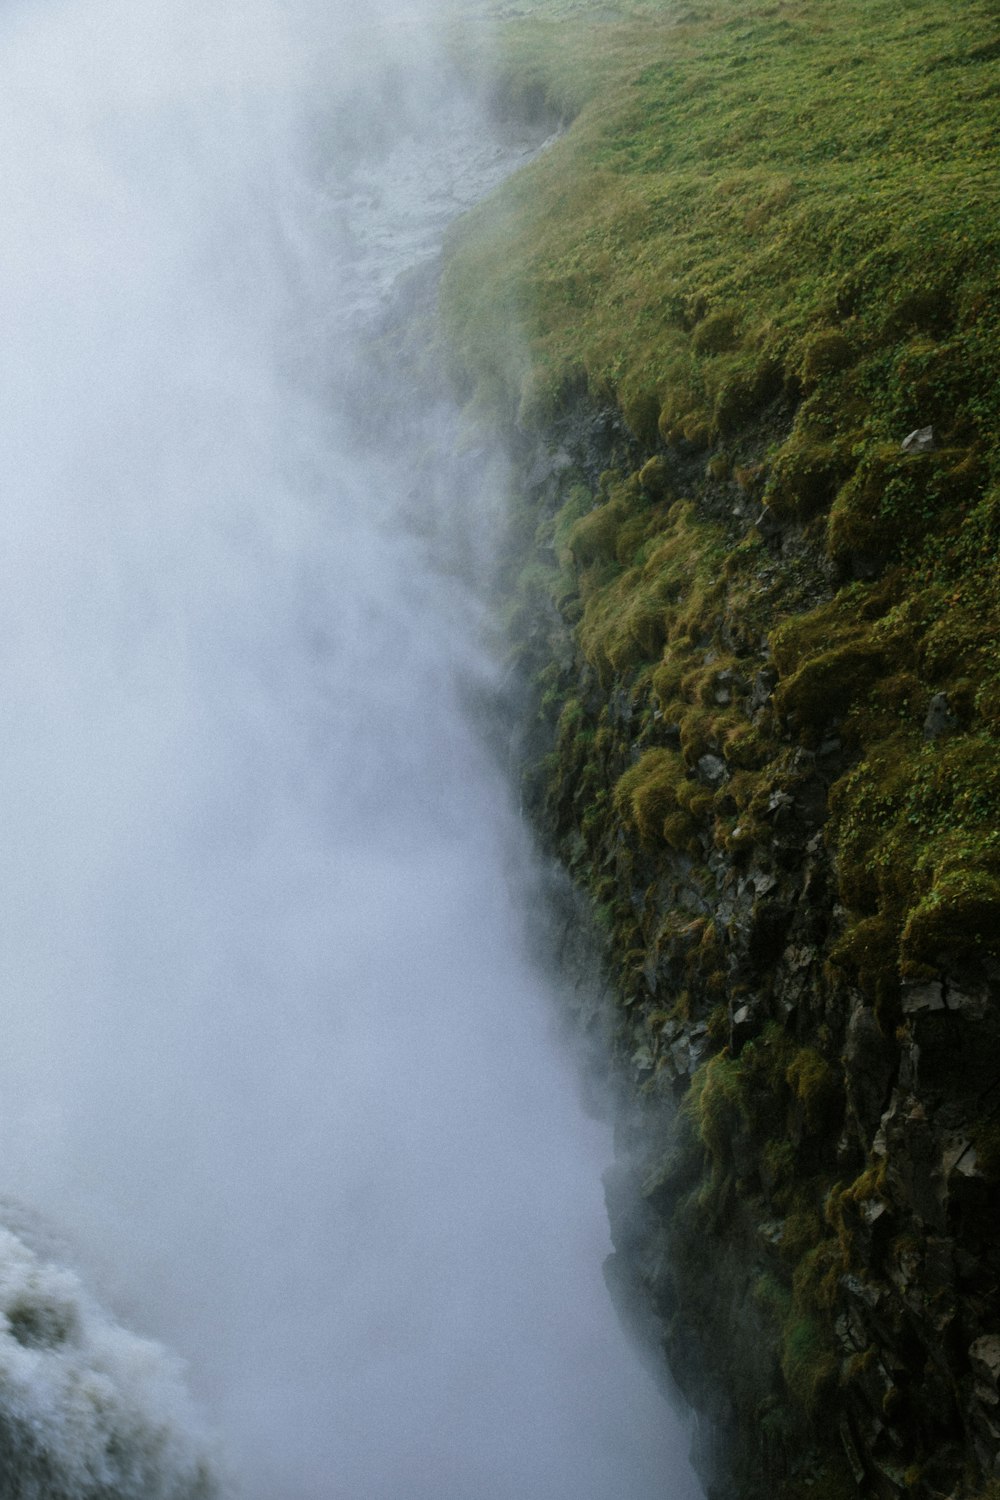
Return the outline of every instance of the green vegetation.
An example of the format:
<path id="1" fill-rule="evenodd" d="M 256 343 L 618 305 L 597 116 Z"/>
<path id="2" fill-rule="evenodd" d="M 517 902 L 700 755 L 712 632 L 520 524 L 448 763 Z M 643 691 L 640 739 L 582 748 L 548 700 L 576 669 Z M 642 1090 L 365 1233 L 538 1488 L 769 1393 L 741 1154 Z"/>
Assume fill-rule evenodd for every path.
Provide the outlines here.
<path id="1" fill-rule="evenodd" d="M 571 129 L 458 231 L 445 278 L 445 315 L 456 378 L 481 412 L 537 430 L 585 397 L 620 408 L 646 459 L 607 477 L 594 504 L 576 491 L 555 524 L 560 608 L 580 609 L 579 644 L 603 684 L 625 683 L 639 712 L 680 727 L 680 759 L 647 760 L 620 779 L 613 807 L 649 841 L 692 849 L 699 821 L 724 849 L 753 840 L 786 734 L 811 749 L 836 732 L 856 761 L 834 793 L 831 829 L 843 867 L 843 897 L 856 922 L 835 956 L 890 1006 L 901 975 L 918 977 L 956 946 L 1000 932 L 1000 792 L 995 771 L 1000 702 L 1000 438 L 1000 297 L 1000 184 L 995 147 L 999 23 L 989 0 L 956 8 L 947 0 L 705 0 L 705 4 L 530 4 L 484 7 L 496 20 L 501 63 L 494 87 L 511 105 L 573 118 Z M 836 586 L 818 601 L 790 571 L 767 570 L 763 542 L 710 517 L 693 478 L 678 501 L 662 450 L 705 454 L 703 484 L 750 500 L 829 559 Z M 737 671 L 767 634 L 781 678 L 768 723 L 753 728 L 716 687 L 722 669 Z M 722 754 L 740 773 L 719 797 L 683 782 L 703 754 Z M 932 695 L 946 693 L 955 733 L 927 743 L 921 731 Z M 904 435 L 933 425 L 934 452 L 903 453 Z M 874 973 L 869 952 L 874 919 L 887 956 Z"/>
<path id="2" fill-rule="evenodd" d="M 677 1141 L 650 1192 L 670 1193 L 678 1257 L 722 1246 L 742 1268 L 761 1344 L 744 1358 L 771 1393 L 761 1411 L 762 1450 L 794 1451 L 803 1431 L 822 1434 L 826 1399 L 872 1383 L 873 1348 L 845 1356 L 835 1331 L 843 1288 L 888 1220 L 886 1166 L 850 1158 L 851 1098 L 843 1063 L 851 984 L 874 1006 L 874 1050 L 907 1044 L 901 986 L 973 971 L 985 954 L 1000 957 L 1000 183 L 996 155 L 1000 14 L 985 0 L 696 0 L 692 3 L 501 0 L 480 9 L 494 20 L 501 62 L 488 83 L 504 107 L 563 120 L 561 138 L 455 230 L 445 273 L 443 307 L 453 377 L 472 410 L 525 446 L 548 435 L 553 448 L 593 411 L 613 411 L 600 479 L 579 453 L 544 496 L 516 500 L 509 555 L 502 562 L 513 658 L 533 705 L 525 802 L 593 901 L 615 957 L 623 1035 L 642 1042 L 644 1092 L 684 1094 Z M 850 1459 L 831 1425 L 814 1467 L 767 1480 L 782 1497 L 854 1493 Z M 810 1014 L 770 1002 L 784 961 L 810 966 Z M 669 1056 L 677 1024 L 702 1028 L 704 1049 L 688 1076 Z M 1000 1175 L 1000 1128 L 994 1115 L 973 1132 L 984 1178 Z M 827 851 L 830 889 L 814 898 L 805 847 Z M 922 1495 L 924 1451 L 916 1437 L 903 1484 Z M 792 906 L 768 895 L 793 868 L 800 882 Z M 795 918 L 807 953 L 788 958 L 786 933 Z M 902 1398 L 893 1384 L 876 1394 L 887 1419 Z M 927 427 L 933 443 L 904 449 L 906 435 Z M 734 891 L 753 889 L 739 918 Z M 897 1230 L 893 1255 L 912 1254 Z"/>

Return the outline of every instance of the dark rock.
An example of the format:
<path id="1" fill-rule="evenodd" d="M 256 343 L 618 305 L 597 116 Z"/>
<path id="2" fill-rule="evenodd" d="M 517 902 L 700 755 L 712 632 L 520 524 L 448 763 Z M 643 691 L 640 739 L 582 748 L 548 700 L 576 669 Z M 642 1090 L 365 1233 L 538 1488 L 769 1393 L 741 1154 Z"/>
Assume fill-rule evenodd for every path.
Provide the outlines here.
<path id="1" fill-rule="evenodd" d="M 819 778 L 813 778 L 801 785 L 798 789 L 796 799 L 797 809 L 807 828 L 815 829 L 822 826 L 825 822 L 827 810 L 827 787 Z"/>
<path id="2" fill-rule="evenodd" d="M 1000 1335 L 992 1334 L 982 1336 L 974 1341 L 968 1351 L 970 1363 L 975 1377 L 989 1390 L 1000 1395 Z"/>
<path id="3" fill-rule="evenodd" d="M 914 984 L 904 985 L 901 1000 L 903 1012 L 908 1015 L 923 1012 L 945 1010 L 944 988 L 938 981 L 919 985 Z"/>
<path id="4" fill-rule="evenodd" d="M 842 1447 L 855 1481 L 859 1486 L 864 1483 L 866 1476 L 866 1470 L 860 1458 L 856 1444 L 846 1417 L 840 1421 L 838 1430 Z"/>
<path id="5" fill-rule="evenodd" d="M 955 730 L 958 726 L 959 721 L 949 707 L 947 696 L 943 693 L 937 693 L 931 699 L 923 727 L 924 738 L 934 740 Z"/>
<path id="6" fill-rule="evenodd" d="M 871 1008 L 859 996 L 853 1003 L 847 1028 L 843 1060 L 846 1093 L 849 1114 L 853 1119 L 858 1142 L 867 1146 L 885 1110 L 895 1068 L 894 1050 L 882 1032 Z"/>
<path id="7" fill-rule="evenodd" d="M 901 451 L 910 454 L 922 454 L 932 452 L 936 447 L 934 431 L 933 426 L 927 426 L 913 431 L 904 438 L 901 444 Z"/>
<path id="8" fill-rule="evenodd" d="M 887 1177 L 894 1194 L 923 1226 L 936 1232 L 944 1232 L 947 1224 L 946 1203 L 946 1187 L 943 1175 L 941 1146 L 938 1136 L 919 1101 L 911 1097 L 894 1100 L 883 1120 L 888 1148 Z"/>
<path id="9" fill-rule="evenodd" d="M 792 910 L 779 900 L 764 899 L 758 901 L 753 908 L 747 942 L 747 956 L 752 970 L 759 971 L 773 964 L 782 954 L 793 915 Z"/>
<path id="10" fill-rule="evenodd" d="M 769 506 L 763 506 L 754 523 L 755 528 L 766 543 L 775 543 L 780 541 L 782 529 L 781 524 Z"/>
<path id="11" fill-rule="evenodd" d="M 719 756 L 709 753 L 700 757 L 696 765 L 697 779 L 704 785 L 714 788 L 720 787 L 728 778 L 728 771 L 724 760 Z"/>
<path id="12" fill-rule="evenodd" d="M 764 708 L 770 700 L 778 681 L 778 674 L 775 668 L 766 667 L 759 670 L 755 677 L 749 703 L 749 708 L 752 713 Z"/>

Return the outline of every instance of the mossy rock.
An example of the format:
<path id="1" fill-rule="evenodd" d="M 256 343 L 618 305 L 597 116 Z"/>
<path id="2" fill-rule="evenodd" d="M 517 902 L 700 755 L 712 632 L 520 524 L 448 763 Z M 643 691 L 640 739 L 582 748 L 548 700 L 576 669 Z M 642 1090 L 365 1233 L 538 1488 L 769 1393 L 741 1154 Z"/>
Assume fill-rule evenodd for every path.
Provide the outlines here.
<path id="1" fill-rule="evenodd" d="M 644 843 L 652 847 L 664 839 L 664 824 L 668 818 L 676 818 L 679 813 L 688 823 L 689 817 L 681 806 L 678 793 L 686 777 L 684 765 L 677 753 L 663 747 L 647 750 L 637 763 L 622 775 L 615 786 L 614 801 L 616 809 L 627 825 L 635 828 Z"/>
<path id="2" fill-rule="evenodd" d="M 839 490 L 830 513 L 827 531 L 827 550 L 833 560 L 844 564 L 861 555 L 884 563 L 901 555 L 903 550 L 912 555 L 931 531 L 954 525 L 960 507 L 968 507 L 981 493 L 987 478 L 977 455 L 965 449 L 946 449 L 924 454 L 905 454 L 895 447 L 881 446 L 862 458 L 854 475 Z"/>
<path id="3" fill-rule="evenodd" d="M 708 315 L 696 325 L 691 338 L 692 347 L 697 354 L 711 356 L 735 349 L 739 342 L 738 328 L 740 319 L 736 311 L 729 309 L 721 309 Z"/>
<path id="4" fill-rule="evenodd" d="M 821 380 L 850 366 L 856 358 L 855 347 L 841 328 L 820 329 L 806 338 L 801 347 L 797 368 L 804 390 L 812 390 Z"/>
<path id="5" fill-rule="evenodd" d="M 1000 955 L 1000 878 L 996 873 L 961 862 L 948 862 L 937 870 L 930 890 L 911 912 L 902 934 L 901 953 L 904 964 L 945 966 L 953 955 L 964 955 L 971 951 Z"/>
<path id="6" fill-rule="evenodd" d="M 810 1415 L 816 1413 L 835 1380 L 837 1364 L 829 1336 L 821 1323 L 811 1315 L 793 1313 L 784 1326 L 781 1359 L 781 1371 L 792 1398 Z"/>
<path id="7" fill-rule="evenodd" d="M 829 1130 L 833 1126 L 841 1104 L 840 1088 L 835 1072 L 815 1048 L 803 1047 L 797 1051 L 786 1069 L 785 1077 L 794 1097 L 802 1107 L 807 1128 L 813 1132 Z"/>
<path id="8" fill-rule="evenodd" d="M 714 429 L 723 436 L 736 433 L 775 400 L 782 390 L 782 371 L 779 361 L 769 358 L 733 370 L 718 387 L 715 395 L 712 415 Z"/>
<path id="9" fill-rule="evenodd" d="M 899 917 L 892 913 L 880 912 L 875 915 L 855 921 L 830 951 L 831 962 L 846 969 L 857 981 L 864 994 L 881 1007 L 897 998 L 899 983 L 899 948 L 901 932 Z M 872 881 L 870 900 L 877 901 L 877 882 Z M 855 890 L 855 904 L 861 904 Z"/>
<path id="10" fill-rule="evenodd" d="M 627 514 L 625 508 L 619 501 L 613 501 L 597 507 L 575 523 L 567 538 L 567 548 L 576 562 L 585 567 L 601 560 L 610 560 L 614 558 L 618 529 Z"/>
<path id="11" fill-rule="evenodd" d="M 883 331 L 892 337 L 913 330 L 920 330 L 941 337 L 953 330 L 956 318 L 954 286 L 946 277 L 925 273 L 901 288 L 891 302 L 883 324 Z"/>
<path id="12" fill-rule="evenodd" d="M 638 472 L 638 484 L 656 499 L 662 499 L 671 489 L 671 470 L 666 458 L 661 455 L 655 455 L 646 462 Z"/>
<path id="13" fill-rule="evenodd" d="M 764 503 L 781 521 L 806 520 L 828 508 L 852 468 L 852 461 L 848 447 L 840 442 L 817 442 L 800 429 L 781 448 L 773 459 L 764 493 Z"/>
<path id="14" fill-rule="evenodd" d="M 833 720 L 840 718 L 877 681 L 885 666 L 884 653 L 878 645 L 862 640 L 850 640 L 806 660 L 794 674 L 779 683 L 774 695 L 775 710 L 779 715 L 793 721 L 807 743 L 815 744 Z"/>

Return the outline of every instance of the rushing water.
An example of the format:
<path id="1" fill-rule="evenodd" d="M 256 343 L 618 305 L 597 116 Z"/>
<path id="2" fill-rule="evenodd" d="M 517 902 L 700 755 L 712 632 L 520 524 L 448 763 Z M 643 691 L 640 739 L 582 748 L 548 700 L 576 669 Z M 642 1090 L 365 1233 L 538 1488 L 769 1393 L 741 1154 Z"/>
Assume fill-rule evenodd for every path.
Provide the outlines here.
<path id="1" fill-rule="evenodd" d="M 0 1496 L 18 1500 L 202 1496 L 219 1484 L 253 1500 L 691 1500 L 683 1432 L 619 1334 L 600 1276 L 607 1242 L 599 1175 L 611 1152 L 606 1128 L 585 1116 L 551 1020 L 559 998 L 529 958 L 522 908 L 531 858 L 504 786 L 462 710 L 469 682 L 491 681 L 474 579 L 497 527 L 498 459 L 454 460 L 453 416 L 365 351 L 398 275 L 432 257 L 445 223 L 515 164 L 526 143 L 497 139 L 439 62 L 429 16 L 374 6 L 362 29 L 327 4 L 20 0 L 0 15 L 0 257 L 0 555 L 2 981 L 0 1319 Z M 103 1314 L 70 1263 L 141 1337 Z M 163 1344 L 185 1362 L 193 1406 Z"/>

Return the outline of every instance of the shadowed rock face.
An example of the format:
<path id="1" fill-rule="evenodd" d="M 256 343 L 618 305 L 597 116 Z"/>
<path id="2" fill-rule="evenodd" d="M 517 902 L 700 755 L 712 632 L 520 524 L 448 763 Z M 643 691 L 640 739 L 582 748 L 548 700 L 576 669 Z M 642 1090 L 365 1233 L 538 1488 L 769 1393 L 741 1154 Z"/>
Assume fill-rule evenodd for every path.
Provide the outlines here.
<path id="1" fill-rule="evenodd" d="M 1000 974 L 982 950 L 943 951 L 927 980 L 905 982 L 889 1011 L 833 963 L 846 924 L 827 803 L 852 758 L 835 731 L 797 745 L 794 725 L 785 725 L 783 747 L 748 838 L 720 846 L 707 813 L 686 827 L 684 848 L 641 837 L 621 819 L 589 813 L 651 746 L 680 755 L 678 729 L 659 720 L 628 677 L 596 672 L 577 642 L 572 602 L 561 613 L 536 613 L 513 645 L 524 670 L 524 734 L 513 754 L 527 764 L 528 801 L 543 835 L 611 912 L 608 964 L 618 997 L 614 1047 L 628 1097 L 619 1134 L 622 1165 L 608 1186 L 615 1241 L 613 1280 L 635 1319 L 654 1329 L 680 1387 L 709 1423 L 701 1457 L 711 1488 L 754 1495 L 799 1494 L 803 1481 L 832 1485 L 831 1493 L 898 1493 L 976 1493 L 1000 1464 L 995 1320 L 1000 1277 L 995 1215 L 1000 1064 Z M 600 470 L 638 471 L 645 454 L 607 418 L 583 411 L 541 438 L 523 459 L 522 495 L 533 518 L 556 515 L 572 484 L 596 484 Z M 721 685 L 738 724 L 770 725 L 779 672 L 747 656 Z M 681 769 L 693 808 L 699 785 L 712 793 L 714 812 L 743 763 L 719 741 Z M 574 740 L 561 722 L 547 739 L 531 676 L 583 706 Z M 805 544 L 776 565 L 811 577 L 806 598 L 822 604 L 831 587 L 822 557 Z M 674 478 L 710 519 L 716 496 L 685 473 L 681 454 Z M 739 621 L 722 613 L 705 658 Z M 749 519 L 729 523 L 732 546 Z M 933 734 L 950 732 L 939 713 Z"/>
<path id="2" fill-rule="evenodd" d="M 594 25 L 587 5 L 560 7 L 560 28 L 514 19 L 505 32 L 510 96 L 531 85 L 581 108 L 553 151 L 466 228 L 444 282 L 458 362 L 479 406 L 507 425 L 524 462 L 505 573 L 524 711 L 525 804 L 589 897 L 611 953 L 620 1053 L 638 1113 L 620 1132 L 651 1215 L 624 1215 L 620 1252 L 657 1314 L 678 1377 L 723 1435 L 742 1488 L 774 1497 L 975 1493 L 997 1482 L 989 1374 L 969 1351 L 996 1332 L 998 1274 L 988 1206 L 1000 1180 L 996 1011 L 1000 958 L 1000 611 L 996 195 L 981 193 L 994 104 L 995 14 L 936 0 L 887 0 L 875 8 L 830 2 L 750 14 L 741 0 L 717 0 L 676 13 L 635 5 L 621 24 Z M 520 362 L 474 336 L 484 309 L 493 331 L 520 316 L 532 358 Z M 967 148 L 961 207 L 943 179 Z"/>

